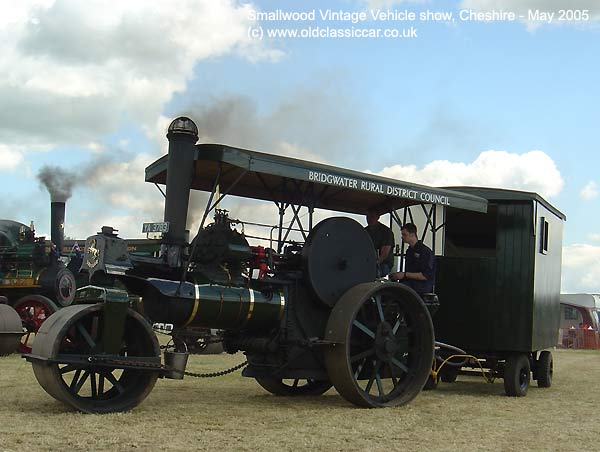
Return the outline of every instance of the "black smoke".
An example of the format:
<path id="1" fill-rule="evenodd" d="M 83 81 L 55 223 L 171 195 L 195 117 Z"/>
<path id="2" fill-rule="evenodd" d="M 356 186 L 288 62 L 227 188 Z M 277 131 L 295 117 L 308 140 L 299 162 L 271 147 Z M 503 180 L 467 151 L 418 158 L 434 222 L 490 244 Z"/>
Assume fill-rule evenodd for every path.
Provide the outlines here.
<path id="1" fill-rule="evenodd" d="M 51 165 L 45 165 L 38 173 L 37 177 L 41 184 L 48 190 L 52 202 L 66 202 L 72 195 L 73 188 L 79 181 L 79 177 L 75 172 L 69 171 L 59 167 Z"/>

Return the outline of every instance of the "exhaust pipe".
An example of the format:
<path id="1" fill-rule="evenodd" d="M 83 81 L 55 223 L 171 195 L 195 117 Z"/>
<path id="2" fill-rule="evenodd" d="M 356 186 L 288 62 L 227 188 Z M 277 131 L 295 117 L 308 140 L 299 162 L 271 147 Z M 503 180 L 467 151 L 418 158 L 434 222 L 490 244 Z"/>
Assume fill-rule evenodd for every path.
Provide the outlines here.
<path id="1" fill-rule="evenodd" d="M 51 203 L 51 240 L 57 248 L 57 252 L 62 255 L 64 239 L 65 208 L 65 202 L 53 201 Z"/>
<path id="2" fill-rule="evenodd" d="M 198 129 L 194 122 L 186 117 L 177 117 L 169 126 L 167 136 L 169 143 L 164 221 L 169 223 L 169 230 L 164 236 L 162 242 L 169 266 L 174 267 L 181 267 L 181 257 L 186 241 L 186 225 L 190 191 L 194 172 L 194 164 L 197 150 L 194 145 L 198 140 Z"/>

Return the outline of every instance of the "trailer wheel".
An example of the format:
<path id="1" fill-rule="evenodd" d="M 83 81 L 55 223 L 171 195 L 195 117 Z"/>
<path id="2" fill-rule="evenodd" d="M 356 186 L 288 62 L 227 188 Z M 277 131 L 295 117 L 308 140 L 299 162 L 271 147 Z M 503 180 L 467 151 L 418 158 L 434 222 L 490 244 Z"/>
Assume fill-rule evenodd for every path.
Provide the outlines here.
<path id="1" fill-rule="evenodd" d="M 256 381 L 267 391 L 275 395 L 282 396 L 317 396 L 323 394 L 333 386 L 328 380 L 300 379 L 283 379 L 267 377 L 256 377 Z"/>
<path id="2" fill-rule="evenodd" d="M 551 386 L 552 382 L 553 370 L 553 358 L 551 352 L 547 351 L 542 351 L 537 362 L 536 367 L 537 381 L 538 387 L 546 388 Z"/>
<path id="3" fill-rule="evenodd" d="M 411 289 L 399 283 L 374 282 L 360 284 L 347 291 L 334 306 L 327 323 L 325 340 L 331 343 L 325 350 L 325 363 L 329 377 L 340 395 L 353 404 L 367 408 L 405 405 L 416 397 L 422 389 L 430 375 L 434 349 L 433 325 L 428 311 L 420 297 Z"/>
<path id="4" fill-rule="evenodd" d="M 456 366 L 451 366 L 447 364 L 440 370 L 440 378 L 442 382 L 447 383 L 453 383 L 455 382 L 460 371 L 460 367 Z"/>
<path id="5" fill-rule="evenodd" d="M 528 357 L 524 354 L 510 354 L 506 360 L 504 371 L 504 387 L 507 396 L 518 397 L 526 396 L 529 386 L 531 369 Z"/>

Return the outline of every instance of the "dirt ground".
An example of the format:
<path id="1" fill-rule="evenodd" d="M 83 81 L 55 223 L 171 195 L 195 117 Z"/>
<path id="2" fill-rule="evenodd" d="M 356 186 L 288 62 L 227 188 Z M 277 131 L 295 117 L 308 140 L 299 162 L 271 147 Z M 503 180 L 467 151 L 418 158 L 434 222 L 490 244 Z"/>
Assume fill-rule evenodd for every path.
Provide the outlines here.
<path id="1" fill-rule="evenodd" d="M 73 412 L 44 392 L 35 379 L 30 364 L 16 355 L 0 358 L 0 452 L 71 451 L 262 451 L 515 451 L 541 451 L 600 450 L 600 351 L 556 350 L 553 387 L 545 389 L 538 388 L 533 384 L 525 398 L 509 398 L 504 395 L 502 379 L 490 385 L 481 378 L 462 376 L 453 384 L 440 383 L 437 390 L 423 392 L 408 406 L 390 409 L 358 409 L 346 402 L 332 389 L 323 396 L 299 399 L 272 396 L 259 387 L 253 379 L 243 378 L 237 373 L 222 377 L 202 380 L 186 377 L 183 381 L 159 380 L 150 396 L 132 412 L 107 415 L 89 415 Z M 192 356 L 188 370 L 196 372 L 209 372 L 224 369 L 243 361 L 243 355 L 223 355 Z"/>

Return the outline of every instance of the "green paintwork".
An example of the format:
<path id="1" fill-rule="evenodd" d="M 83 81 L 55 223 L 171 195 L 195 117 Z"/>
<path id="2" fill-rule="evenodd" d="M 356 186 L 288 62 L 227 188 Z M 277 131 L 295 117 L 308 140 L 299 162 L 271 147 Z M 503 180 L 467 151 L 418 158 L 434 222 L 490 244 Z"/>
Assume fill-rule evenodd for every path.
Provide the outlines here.
<path id="1" fill-rule="evenodd" d="M 556 208 L 548 208 L 533 196 L 520 198 L 510 195 L 506 201 L 501 199 L 502 190 L 494 190 L 489 215 L 495 215 L 496 230 L 495 249 L 485 252 L 476 251 L 470 255 L 438 257 L 437 266 L 436 292 L 440 300 L 440 309 L 434 318 L 437 340 L 455 345 L 472 352 L 506 352 L 510 351 L 531 352 L 554 346 L 557 340 L 560 308 L 559 303 L 563 216 L 558 216 Z M 550 233 L 548 253 L 540 253 L 541 216 L 548 220 Z M 462 213 L 460 221 L 469 222 L 469 213 Z M 447 223 L 459 217 L 448 214 Z"/>
<path id="2" fill-rule="evenodd" d="M 102 331 L 102 340 L 98 352 L 114 355 L 119 353 L 121 346 L 125 321 L 130 303 L 129 297 L 126 291 L 115 289 L 93 286 L 87 286 L 78 290 L 76 296 L 74 303 L 78 304 L 101 303 L 105 303 L 105 308 L 104 323 Z"/>

